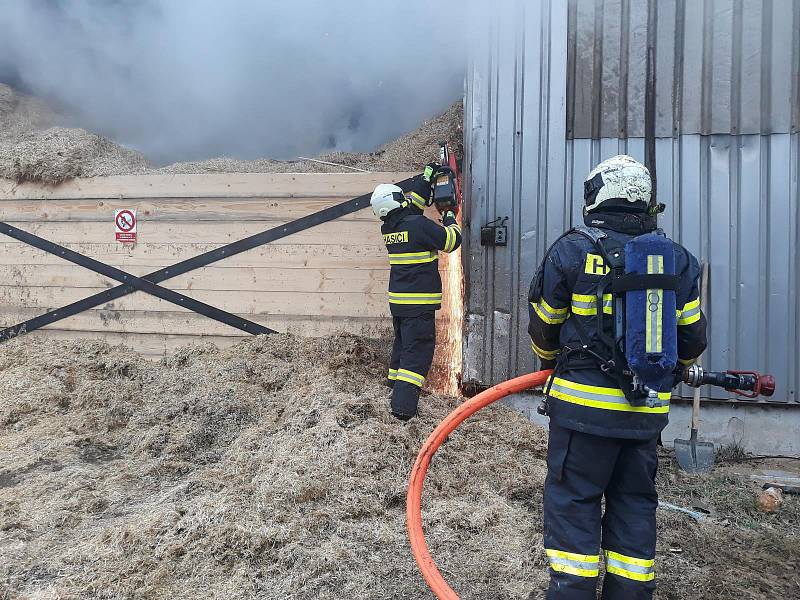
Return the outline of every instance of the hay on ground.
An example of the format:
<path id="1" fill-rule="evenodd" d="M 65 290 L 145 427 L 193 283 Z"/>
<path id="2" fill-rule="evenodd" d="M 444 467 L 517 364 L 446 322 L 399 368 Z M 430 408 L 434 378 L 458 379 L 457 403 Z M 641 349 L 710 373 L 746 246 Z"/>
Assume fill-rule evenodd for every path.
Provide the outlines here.
<path id="1" fill-rule="evenodd" d="M 404 518 L 406 480 L 421 441 L 458 401 L 429 395 L 422 400 L 422 416 L 403 425 L 388 415 L 388 390 L 383 385 L 386 345 L 347 335 L 317 341 L 277 335 L 249 339 L 228 350 L 193 345 L 155 364 L 123 348 L 87 340 L 54 345 L 26 337 L 0 346 L 0 598 L 156 598 L 419 599 L 431 597 L 408 550 Z M 453 433 L 434 461 L 426 485 L 424 520 L 432 552 L 450 583 L 466 599 L 518 599 L 543 589 L 547 575 L 542 547 L 541 514 L 546 432 L 507 408 L 494 405 Z M 796 597 L 800 501 L 788 496 L 780 513 L 768 516 L 755 510 L 750 486 L 721 472 L 708 477 L 683 476 L 665 454 L 659 479 L 662 495 L 672 503 L 709 508 L 713 518 L 701 525 L 680 514 L 659 512 L 659 599 Z"/>

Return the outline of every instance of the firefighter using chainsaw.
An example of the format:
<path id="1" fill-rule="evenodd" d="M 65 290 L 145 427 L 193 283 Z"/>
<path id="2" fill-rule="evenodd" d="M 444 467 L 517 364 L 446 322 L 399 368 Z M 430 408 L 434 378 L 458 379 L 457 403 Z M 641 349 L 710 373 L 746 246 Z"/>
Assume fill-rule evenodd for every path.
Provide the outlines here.
<path id="1" fill-rule="evenodd" d="M 665 206 L 652 201 L 650 171 L 629 156 L 620 155 L 602 162 L 590 173 L 584 185 L 584 225 L 567 232 L 550 247 L 530 287 L 529 306 L 532 347 L 545 368 L 555 369 L 545 388 L 543 411 L 551 418 L 544 497 L 544 542 L 550 567 L 549 599 L 594 600 L 601 559 L 606 569 L 602 597 L 609 600 L 652 599 L 655 583 L 657 441 L 667 423 L 670 398 L 679 364 L 691 364 L 706 348 L 706 320 L 700 309 L 698 287 L 699 265 L 695 256 L 657 230 L 657 215 Z M 601 499 L 605 498 L 605 512 L 601 513 Z"/>
<path id="2" fill-rule="evenodd" d="M 372 211 L 383 221 L 381 229 L 388 254 L 391 268 L 388 292 L 390 310 L 393 318 L 394 342 L 388 373 L 388 384 L 392 387 L 391 412 L 397 419 L 408 420 L 417 414 L 418 399 L 433 359 L 435 343 L 435 311 L 441 307 L 442 284 L 438 269 L 438 252 L 454 252 L 461 245 L 461 231 L 456 219 L 458 208 L 457 202 L 447 205 L 436 203 L 441 215 L 442 226 L 422 215 L 425 207 L 432 203 L 432 189 L 437 179 L 449 177 L 447 168 L 431 162 L 414 181 L 412 190 L 406 194 L 397 186 L 389 184 L 378 185 L 371 198 Z"/>

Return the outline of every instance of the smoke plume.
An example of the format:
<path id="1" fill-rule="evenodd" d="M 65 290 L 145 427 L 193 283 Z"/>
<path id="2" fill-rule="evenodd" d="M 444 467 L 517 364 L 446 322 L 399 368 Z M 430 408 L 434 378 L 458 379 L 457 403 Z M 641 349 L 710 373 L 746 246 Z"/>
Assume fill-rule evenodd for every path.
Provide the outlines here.
<path id="1" fill-rule="evenodd" d="M 289 158 L 331 150 L 367 151 L 412 129 L 462 96 L 468 32 L 464 2 L 411 0 L 127 0 L 30 0 L 4 3 L 0 15 L 0 79 L 52 102 L 69 117 L 68 125 L 84 127 L 139 150 L 158 162 L 207 158 L 214 156 Z"/>

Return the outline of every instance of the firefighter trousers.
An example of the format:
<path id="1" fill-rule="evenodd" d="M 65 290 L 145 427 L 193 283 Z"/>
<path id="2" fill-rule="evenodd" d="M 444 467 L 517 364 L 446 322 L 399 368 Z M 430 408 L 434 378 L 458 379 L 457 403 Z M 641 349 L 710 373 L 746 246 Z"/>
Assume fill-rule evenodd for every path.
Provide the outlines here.
<path id="1" fill-rule="evenodd" d="M 388 378 L 393 387 L 391 402 L 391 411 L 396 417 L 406 420 L 416 415 L 419 396 L 432 363 L 435 345 L 435 312 L 427 311 L 417 316 L 401 317 L 393 316 L 394 344 L 388 374 Z"/>
<path id="2" fill-rule="evenodd" d="M 547 458 L 548 471 L 544 491 L 544 543 L 550 567 L 550 583 L 546 598 L 550 600 L 595 600 L 601 560 L 605 562 L 606 573 L 603 583 L 602 598 L 606 600 L 651 600 L 655 587 L 654 559 L 655 555 L 657 493 L 655 487 L 657 464 L 657 439 L 639 440 L 600 437 L 563 428 L 551 421 Z M 605 511 L 603 515 L 600 503 L 605 497 Z"/>

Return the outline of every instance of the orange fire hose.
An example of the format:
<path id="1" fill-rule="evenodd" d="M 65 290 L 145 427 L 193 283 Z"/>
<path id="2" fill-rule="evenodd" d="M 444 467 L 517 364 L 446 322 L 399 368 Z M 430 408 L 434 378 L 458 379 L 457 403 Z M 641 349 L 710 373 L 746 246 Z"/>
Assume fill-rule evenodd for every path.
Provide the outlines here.
<path id="1" fill-rule="evenodd" d="M 481 409 L 506 396 L 539 386 L 544 384 L 552 371 L 548 370 L 524 375 L 499 384 L 466 401 L 449 414 L 434 430 L 422 446 L 411 472 L 408 489 L 406 511 L 407 525 L 412 552 L 423 576 L 429 587 L 439 600 L 460 600 L 458 596 L 444 579 L 435 564 L 426 543 L 422 524 L 421 504 L 424 479 L 433 456 L 448 436 L 466 419 Z"/>

